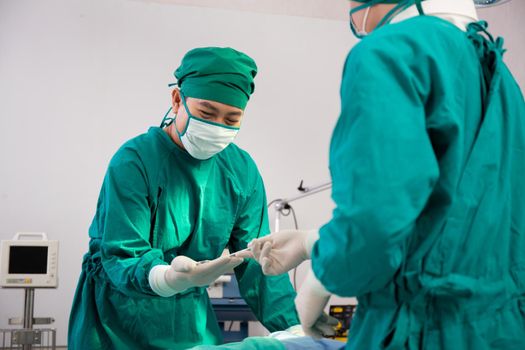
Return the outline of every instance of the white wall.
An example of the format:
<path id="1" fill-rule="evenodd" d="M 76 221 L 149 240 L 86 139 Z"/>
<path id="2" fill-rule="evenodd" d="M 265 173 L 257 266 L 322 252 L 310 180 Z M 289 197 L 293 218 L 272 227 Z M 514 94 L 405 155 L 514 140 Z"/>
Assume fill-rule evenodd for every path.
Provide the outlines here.
<path id="1" fill-rule="evenodd" d="M 0 239 L 9 239 L 16 231 L 46 231 L 50 238 L 60 240 L 60 287 L 56 290 L 37 290 L 35 316 L 51 316 L 57 319 L 58 343 L 65 344 L 68 315 L 81 264 L 81 259 L 87 248 L 87 229 L 93 215 L 99 190 L 108 160 L 124 141 L 159 123 L 169 104 L 169 90 L 165 85 L 173 81 L 171 74 L 186 51 L 197 46 L 231 46 L 250 54 L 259 65 L 255 94 L 248 108 L 243 128 L 237 140 L 256 159 L 266 183 L 269 199 L 294 195 L 300 178 L 313 185 L 328 180 L 328 142 L 339 111 L 338 91 L 342 65 L 347 52 L 355 42 L 345 21 L 297 17 L 174 5 L 168 1 L 92 0 L 0 0 L 0 165 Z M 301 228 L 316 227 L 329 220 L 332 204 L 326 192 L 297 203 L 295 207 Z M 514 27 L 522 34 L 523 1 L 513 1 L 521 6 L 505 16 L 496 17 L 493 23 L 496 33 L 511 36 L 509 56 L 522 58 L 525 50 Z M 23 292 L 19 290 L 0 290 L 0 328 L 7 326 L 7 317 L 22 316 Z M 512 62 L 523 87 L 525 74 L 522 61 L 516 59 Z M 282 226 L 292 227 L 290 219 Z"/>

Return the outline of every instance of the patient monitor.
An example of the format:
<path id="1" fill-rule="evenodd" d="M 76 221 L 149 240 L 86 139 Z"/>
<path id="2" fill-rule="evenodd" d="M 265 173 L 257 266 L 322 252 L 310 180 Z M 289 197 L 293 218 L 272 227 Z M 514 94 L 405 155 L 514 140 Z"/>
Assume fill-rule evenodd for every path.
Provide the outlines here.
<path id="1" fill-rule="evenodd" d="M 0 254 L 0 287 L 9 288 L 9 287 L 18 288 L 58 288 L 58 241 L 54 240 L 48 240 L 45 233 L 34 233 L 17 233 L 12 240 L 2 240 Z"/>

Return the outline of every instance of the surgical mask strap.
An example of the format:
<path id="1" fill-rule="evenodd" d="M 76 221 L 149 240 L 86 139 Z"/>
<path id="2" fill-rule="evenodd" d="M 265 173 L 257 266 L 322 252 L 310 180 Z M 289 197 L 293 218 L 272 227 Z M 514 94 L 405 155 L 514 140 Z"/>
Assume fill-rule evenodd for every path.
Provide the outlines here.
<path id="1" fill-rule="evenodd" d="M 373 0 L 367 3 L 363 3 L 365 4 L 356 7 L 350 10 L 350 15 L 351 15 L 355 13 L 360 11 L 361 10 L 365 9 L 365 8 L 374 6 L 376 4 L 380 3 L 381 0 Z"/>
<path id="2" fill-rule="evenodd" d="M 182 133 L 179 132 L 177 128 L 176 127 L 177 134 L 181 137 L 185 134 L 189 126 L 190 120 L 192 118 L 194 118 L 190 112 L 190 111 L 187 105 L 186 98 L 182 92 L 182 90 L 180 93 L 182 102 L 185 109 L 186 110 L 187 118 L 186 124 Z"/>
<path id="3" fill-rule="evenodd" d="M 366 26 L 369 15 L 371 8 L 372 7 L 368 7 L 365 11 L 365 13 L 362 24 L 361 32 L 365 34 L 368 34 L 366 30 Z"/>
<path id="4" fill-rule="evenodd" d="M 415 0 L 415 4 L 417 8 L 420 15 L 425 15 L 424 11 L 423 10 L 421 2 L 425 0 Z"/>
<path id="5" fill-rule="evenodd" d="M 380 27 L 386 24 L 391 22 L 391 21 L 395 15 L 404 11 L 408 8 L 415 4 L 417 8 L 420 15 L 425 15 L 424 11 L 423 10 L 421 2 L 426 0 L 407 0 L 409 1 L 402 2 L 397 5 L 391 10 L 387 13 L 379 23 L 377 27 Z"/>
<path id="6" fill-rule="evenodd" d="M 350 26 L 353 33 L 357 38 L 364 38 L 365 35 L 363 35 L 366 30 L 366 26 L 361 30 L 356 30 L 353 19 L 352 15 L 355 13 L 364 9 L 371 9 L 374 5 L 382 3 L 383 0 L 373 0 L 368 2 L 354 8 L 350 10 L 349 14 L 350 16 Z M 368 19 L 368 14 L 365 14 L 365 19 L 364 24 L 366 24 L 366 20 Z M 381 22 L 382 24 L 383 22 L 384 18 Z M 380 28 L 380 25 L 376 26 Z"/>
<path id="7" fill-rule="evenodd" d="M 171 111 L 172 111 L 172 107 L 170 107 L 164 116 L 161 122 L 160 127 L 162 128 L 166 127 L 170 125 L 175 121 L 176 117 L 176 114 L 175 117 L 168 117 Z M 176 83 L 171 83 L 167 85 L 169 86 L 167 87 L 171 87 L 179 85 Z"/>
<path id="8" fill-rule="evenodd" d="M 415 4 L 417 8 L 420 15 L 424 15 L 424 13 L 421 2 L 426 0 L 408 0 L 398 3 L 393 9 L 388 12 L 378 24 L 376 28 L 378 28 L 388 23 L 390 23 L 394 15 L 405 10 L 409 7 Z M 370 8 L 374 5 L 383 3 L 383 0 L 373 0 L 369 2 L 350 10 L 350 16 L 355 13 L 366 8 Z M 352 24 L 352 16 L 351 18 L 351 27 L 352 31 L 356 37 L 361 38 L 364 36 L 357 32 Z"/>
<path id="9" fill-rule="evenodd" d="M 369 3 L 364 4 L 352 9 L 349 11 L 350 23 L 350 28 L 353 34 L 358 38 L 363 38 L 364 36 L 361 31 L 356 28 L 355 27 L 355 23 L 353 20 L 353 14 L 364 9 L 370 9 L 372 5 L 373 6 L 375 1 L 377 1 L 378 0 L 374 0 Z"/>
<path id="10" fill-rule="evenodd" d="M 405 10 L 412 5 L 411 1 L 407 3 L 400 3 L 390 10 L 382 19 L 378 24 L 377 27 L 380 27 L 391 22 L 391 21 L 395 15 Z"/>
<path id="11" fill-rule="evenodd" d="M 172 124 L 175 120 L 176 116 L 174 117 L 169 117 L 170 112 L 172 111 L 172 107 L 170 107 L 163 118 L 161 123 L 160 126 L 162 128 L 166 127 Z"/>

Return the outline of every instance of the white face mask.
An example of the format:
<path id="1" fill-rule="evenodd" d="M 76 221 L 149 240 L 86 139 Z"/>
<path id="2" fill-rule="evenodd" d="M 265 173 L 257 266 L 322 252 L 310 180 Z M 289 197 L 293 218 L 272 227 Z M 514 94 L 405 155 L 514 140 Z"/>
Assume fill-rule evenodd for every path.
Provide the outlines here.
<path id="1" fill-rule="evenodd" d="M 196 159 L 205 160 L 210 158 L 224 149 L 231 143 L 232 143 L 240 128 L 232 128 L 225 126 L 210 123 L 190 116 L 188 122 L 186 129 L 183 133 L 179 133 L 180 140 L 189 154 Z"/>
<path id="2" fill-rule="evenodd" d="M 180 139 L 186 150 L 192 157 L 201 160 L 209 159 L 226 148 L 235 138 L 240 128 L 211 122 L 194 117 L 189 111 L 183 96 L 183 103 L 187 113 L 188 119 L 185 130 L 181 133 L 176 129 Z"/>

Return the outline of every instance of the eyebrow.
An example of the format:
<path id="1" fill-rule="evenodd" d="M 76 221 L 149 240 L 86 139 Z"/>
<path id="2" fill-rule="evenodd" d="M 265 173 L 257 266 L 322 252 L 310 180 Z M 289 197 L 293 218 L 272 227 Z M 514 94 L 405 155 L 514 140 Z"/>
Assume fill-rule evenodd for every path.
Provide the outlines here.
<path id="1" fill-rule="evenodd" d="M 216 113 L 220 112 L 219 111 L 219 109 L 211 104 L 207 102 L 203 101 L 199 101 L 199 105 L 200 105 L 209 109 Z"/>
<path id="2" fill-rule="evenodd" d="M 230 117 L 241 116 L 242 114 L 242 112 L 240 111 L 234 111 L 227 113 L 226 117 L 227 116 L 229 117 L 232 116 Z"/>
<path id="3" fill-rule="evenodd" d="M 200 101 L 198 102 L 200 106 L 210 109 L 213 112 L 217 114 L 219 114 L 219 109 L 210 103 L 205 101 Z M 243 115 L 241 111 L 233 111 L 227 113 L 226 116 L 230 116 L 234 117 Z"/>

